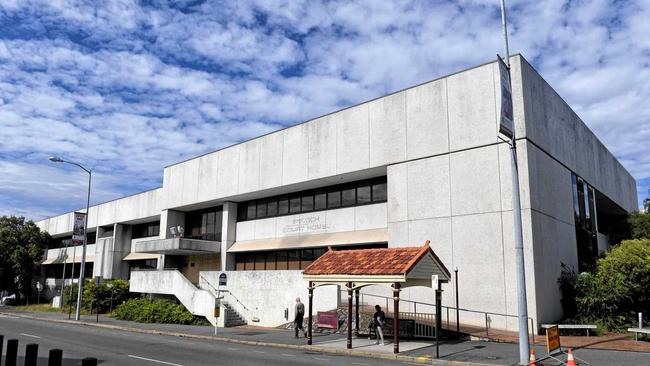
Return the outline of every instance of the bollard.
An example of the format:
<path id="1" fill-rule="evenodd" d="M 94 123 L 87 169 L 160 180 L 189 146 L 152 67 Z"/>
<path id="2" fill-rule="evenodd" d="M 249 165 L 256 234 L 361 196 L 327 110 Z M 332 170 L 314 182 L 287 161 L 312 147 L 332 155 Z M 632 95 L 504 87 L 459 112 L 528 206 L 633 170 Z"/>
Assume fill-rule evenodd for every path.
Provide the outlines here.
<path id="1" fill-rule="evenodd" d="M 0 335 L 0 365 L 2 361 L 3 346 L 4 340 L 4 336 L 2 335 Z"/>
<path id="2" fill-rule="evenodd" d="M 51 349 L 49 353 L 49 355 L 48 366 L 62 366 L 62 350 L 60 349 Z"/>
<path id="3" fill-rule="evenodd" d="M 95 358 L 89 357 L 82 359 L 82 366 L 97 366 L 97 359 Z"/>
<path id="4" fill-rule="evenodd" d="M 16 366 L 18 349 L 18 340 L 16 339 L 9 339 L 7 342 L 7 348 L 5 360 L 5 366 Z"/>
<path id="5" fill-rule="evenodd" d="M 27 344 L 25 348 L 25 357 L 24 366 L 37 366 L 38 356 L 38 344 L 31 343 L 33 344 Z"/>

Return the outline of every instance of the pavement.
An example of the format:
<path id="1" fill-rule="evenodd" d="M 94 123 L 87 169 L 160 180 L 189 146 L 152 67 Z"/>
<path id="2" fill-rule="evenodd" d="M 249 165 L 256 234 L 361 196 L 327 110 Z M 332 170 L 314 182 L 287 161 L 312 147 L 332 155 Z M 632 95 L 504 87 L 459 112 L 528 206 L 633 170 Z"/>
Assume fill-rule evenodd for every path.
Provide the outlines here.
<path id="1" fill-rule="evenodd" d="M 375 359 L 382 364 L 422 363 L 444 365 L 512 365 L 518 362 L 518 349 L 516 344 L 461 340 L 442 342 L 439 348 L 440 360 L 434 360 L 435 346 L 430 342 L 410 342 L 400 341 L 401 355 L 395 356 L 392 352 L 392 344 L 376 346 L 366 338 L 354 338 L 352 351 L 345 349 L 345 335 L 340 334 L 314 333 L 314 346 L 306 346 L 305 338 L 295 339 L 291 330 L 272 329 L 250 326 L 231 328 L 218 328 L 218 335 L 214 337 L 214 328 L 207 326 L 200 326 L 165 324 L 147 324 L 123 321 L 104 316 L 99 316 L 99 322 L 95 323 L 95 317 L 86 316 L 82 317 L 84 326 L 74 322 L 67 322 L 67 314 L 21 312 L 6 308 L 0 308 L 0 333 L 5 332 L 3 323 L 10 319 L 15 322 L 57 325 L 79 329 L 102 329 L 109 332 L 121 332 L 128 335 L 129 339 L 135 337 L 153 337 L 168 337 L 183 338 L 184 342 L 205 342 L 222 346 L 229 344 L 239 347 L 259 347 L 275 354 L 280 354 L 286 350 L 302 353 L 309 359 L 309 352 L 321 355 L 335 355 L 339 357 L 360 356 L 363 363 Z M 576 350 L 576 355 L 594 365 L 650 365 L 650 353 L 638 352 L 584 349 Z M 537 346 L 536 351 L 538 356 L 546 353 L 544 347 Z M 547 362 L 538 365 L 552 365 L 557 363 Z M 129 333 L 142 333 L 132 337 Z M 269 350 L 270 346 L 281 350 Z"/>

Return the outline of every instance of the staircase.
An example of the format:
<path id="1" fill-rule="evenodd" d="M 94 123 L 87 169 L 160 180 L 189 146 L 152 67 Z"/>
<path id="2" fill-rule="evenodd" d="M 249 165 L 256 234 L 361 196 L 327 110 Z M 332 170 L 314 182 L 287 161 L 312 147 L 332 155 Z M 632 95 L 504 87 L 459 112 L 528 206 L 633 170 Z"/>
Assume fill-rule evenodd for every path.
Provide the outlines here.
<path id="1" fill-rule="evenodd" d="M 225 301 L 220 302 L 223 306 L 225 315 L 224 324 L 225 327 L 232 327 L 244 325 L 248 323 L 241 314 L 234 309 L 232 305 Z"/>
<path id="2" fill-rule="evenodd" d="M 210 291 L 198 288 L 187 279 L 182 273 L 177 270 L 141 270 L 141 271 L 131 271 L 130 288 L 130 292 L 150 293 L 155 294 L 174 295 L 182 303 L 184 307 L 194 315 L 203 316 L 215 327 L 218 321 L 214 316 L 214 311 L 216 298 Z"/>

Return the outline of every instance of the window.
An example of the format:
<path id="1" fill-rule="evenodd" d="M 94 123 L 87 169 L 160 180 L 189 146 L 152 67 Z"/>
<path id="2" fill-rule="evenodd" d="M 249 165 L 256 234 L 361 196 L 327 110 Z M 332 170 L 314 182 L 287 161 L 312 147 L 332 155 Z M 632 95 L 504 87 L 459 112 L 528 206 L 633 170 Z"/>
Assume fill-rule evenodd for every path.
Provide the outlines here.
<path id="1" fill-rule="evenodd" d="M 297 250 L 290 250 L 292 251 L 288 251 L 288 269 L 291 270 L 296 270 L 300 269 L 300 252 Z"/>
<path id="2" fill-rule="evenodd" d="M 277 211 L 277 200 L 274 198 L 272 198 L 268 200 L 267 207 L 267 213 L 269 217 L 272 217 L 277 216 L 278 212 Z"/>
<path id="3" fill-rule="evenodd" d="M 328 204 L 327 207 L 330 208 L 336 208 L 340 207 L 341 201 L 341 192 L 337 190 L 337 191 L 328 192 L 327 197 Z"/>
<path id="4" fill-rule="evenodd" d="M 369 184 L 365 184 L 358 187 L 357 188 L 356 195 L 357 200 L 357 204 L 361 204 L 370 203 L 371 201 L 371 187 Z"/>
<path id="5" fill-rule="evenodd" d="M 134 239 L 138 238 L 151 237 L 155 237 L 159 236 L 160 230 L 160 221 L 135 225 L 132 228 L 132 238 Z"/>
<path id="6" fill-rule="evenodd" d="M 576 239 L 578 258 L 578 270 L 581 272 L 590 270 L 593 266 L 598 256 L 597 233 L 597 228 L 595 216 L 596 210 L 594 197 L 596 192 L 588 183 L 574 174 L 572 176 L 573 194 L 575 217 Z"/>
<path id="7" fill-rule="evenodd" d="M 221 240 L 222 218 L 222 206 L 218 206 L 211 208 L 188 212 L 185 215 L 185 232 L 184 236 L 188 238 L 202 240 L 218 241 Z M 252 206 L 255 210 L 255 205 L 248 205 L 249 211 Z"/>
<path id="8" fill-rule="evenodd" d="M 276 266 L 277 270 L 287 270 L 288 268 L 288 252 L 286 251 L 278 251 L 276 254 L 277 262 Z"/>
<path id="9" fill-rule="evenodd" d="M 301 210 L 303 212 L 313 211 L 314 207 L 314 196 L 312 195 L 304 195 L 301 201 L 302 205 Z"/>
<path id="10" fill-rule="evenodd" d="M 265 269 L 266 257 L 265 259 L 266 256 L 264 252 L 260 252 L 260 253 L 255 254 L 255 264 L 254 266 L 255 270 L 263 270 Z"/>
<path id="11" fill-rule="evenodd" d="M 299 213 L 301 209 L 301 199 L 298 195 L 297 197 L 293 196 L 292 196 L 290 200 L 289 207 L 289 212 L 292 213 Z"/>
<path id="12" fill-rule="evenodd" d="M 289 210 L 289 206 L 288 197 L 284 196 L 283 196 L 279 198 L 278 205 L 278 213 L 279 215 L 283 215 L 288 214 Z"/>
<path id="13" fill-rule="evenodd" d="M 351 206 L 356 204 L 356 189 L 354 188 L 348 188 L 341 191 L 341 200 L 342 206 Z"/>
<path id="14" fill-rule="evenodd" d="M 382 182 L 380 183 L 376 183 L 372 185 L 372 201 L 375 202 L 382 201 L 386 201 L 387 199 L 387 184 L 386 182 Z"/>
<path id="15" fill-rule="evenodd" d="M 257 219 L 271 217 L 330 209 L 383 202 L 387 201 L 387 180 L 385 176 L 376 178 L 340 184 L 314 190 L 307 190 L 291 194 L 271 197 L 255 200 L 240 203 L 238 221 Z"/>
<path id="16" fill-rule="evenodd" d="M 316 192 L 315 196 L 314 209 L 317 210 L 321 210 L 327 208 L 327 195 L 325 192 L 319 191 L 320 192 Z"/>

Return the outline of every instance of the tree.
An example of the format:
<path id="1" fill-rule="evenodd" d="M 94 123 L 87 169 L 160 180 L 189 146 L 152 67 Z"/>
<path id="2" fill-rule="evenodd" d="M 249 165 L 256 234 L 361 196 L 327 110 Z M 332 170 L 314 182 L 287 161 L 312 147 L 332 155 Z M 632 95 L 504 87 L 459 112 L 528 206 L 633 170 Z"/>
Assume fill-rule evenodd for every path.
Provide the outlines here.
<path id="1" fill-rule="evenodd" d="M 650 214 L 641 212 L 635 212 L 629 215 L 628 221 L 630 228 L 631 239 L 650 239 Z"/>
<path id="2" fill-rule="evenodd" d="M 16 294 L 17 300 L 22 296 L 29 297 L 32 292 L 32 281 L 34 274 L 38 272 L 45 248 L 50 239 L 49 234 L 40 230 L 31 220 L 26 221 L 24 217 L 2 216 L 0 220 L 0 289 Z"/>

